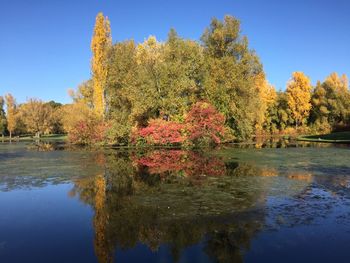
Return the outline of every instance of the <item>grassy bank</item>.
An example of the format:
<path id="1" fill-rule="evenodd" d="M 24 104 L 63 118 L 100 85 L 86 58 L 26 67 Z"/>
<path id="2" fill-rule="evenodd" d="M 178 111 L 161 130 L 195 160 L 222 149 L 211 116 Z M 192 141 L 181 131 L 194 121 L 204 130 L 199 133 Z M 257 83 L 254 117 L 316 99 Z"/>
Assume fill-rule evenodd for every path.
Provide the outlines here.
<path id="1" fill-rule="evenodd" d="M 51 134 L 49 135 L 44 135 L 40 137 L 40 140 L 43 141 L 64 141 L 67 139 L 67 135 L 59 134 Z M 13 142 L 18 141 L 26 141 L 28 142 L 37 140 L 38 139 L 33 136 L 13 136 L 12 139 Z M 2 139 L 0 136 L 0 143 L 3 139 L 4 142 L 9 142 L 10 140 L 11 139 L 7 136 Z"/>
<path id="2" fill-rule="evenodd" d="M 297 140 L 302 141 L 317 142 L 336 143 L 350 143 L 350 133 L 349 131 L 347 132 L 338 132 L 329 134 L 321 135 L 300 136 L 297 139 Z"/>

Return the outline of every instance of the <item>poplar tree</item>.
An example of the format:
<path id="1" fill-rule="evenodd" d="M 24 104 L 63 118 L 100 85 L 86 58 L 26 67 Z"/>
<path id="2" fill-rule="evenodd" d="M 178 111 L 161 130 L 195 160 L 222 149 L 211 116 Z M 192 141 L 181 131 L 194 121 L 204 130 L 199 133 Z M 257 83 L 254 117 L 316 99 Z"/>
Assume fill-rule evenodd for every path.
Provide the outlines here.
<path id="1" fill-rule="evenodd" d="M 7 109 L 7 128 L 9 132 L 10 136 L 10 141 L 12 138 L 12 134 L 14 131 L 16 127 L 17 121 L 16 110 L 17 112 L 16 106 L 16 102 L 14 97 L 10 94 L 6 94 L 5 97 L 5 101 Z"/>
<path id="2" fill-rule="evenodd" d="M 7 123 L 6 117 L 4 109 L 4 100 L 2 96 L 0 96 L 0 135 L 1 133 L 2 137 L 4 137 L 6 129 Z"/>
<path id="3" fill-rule="evenodd" d="M 288 105 L 294 120 L 296 128 L 299 124 L 303 124 L 308 119 L 311 108 L 311 93 L 312 87 L 309 78 L 302 72 L 294 72 L 291 79 L 288 84 L 286 89 Z"/>
<path id="4" fill-rule="evenodd" d="M 107 53 L 112 43 L 110 25 L 110 23 L 107 17 L 104 17 L 102 13 L 99 13 L 96 18 L 93 36 L 91 44 L 91 49 L 93 54 L 91 64 L 92 77 L 93 85 L 93 96 L 94 110 L 97 115 L 104 118 L 105 110 L 105 89 L 107 78 L 107 67 L 106 63 L 107 57 Z"/>

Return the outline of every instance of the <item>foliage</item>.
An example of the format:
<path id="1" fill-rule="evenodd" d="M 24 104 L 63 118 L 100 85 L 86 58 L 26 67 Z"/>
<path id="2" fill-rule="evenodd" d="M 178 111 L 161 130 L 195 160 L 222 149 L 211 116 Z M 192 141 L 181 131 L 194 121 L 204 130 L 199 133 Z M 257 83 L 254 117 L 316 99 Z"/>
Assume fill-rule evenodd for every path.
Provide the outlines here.
<path id="1" fill-rule="evenodd" d="M 185 125 L 179 123 L 158 119 L 150 121 L 148 126 L 144 128 L 139 129 L 135 131 L 132 137 L 132 142 L 139 145 L 141 144 L 156 145 L 174 145 L 183 143 L 186 139 L 186 132 Z"/>
<path id="2" fill-rule="evenodd" d="M 4 108 L 4 104 L 5 102 L 2 96 L 0 96 L 0 133 L 3 137 L 5 135 L 7 128 L 7 121 Z"/>
<path id="3" fill-rule="evenodd" d="M 312 109 L 311 113 L 310 120 L 315 126 L 321 127 L 328 126 L 331 128 L 333 128 L 340 124 L 350 125 L 349 119 L 350 113 L 350 93 L 349 89 L 348 82 L 346 75 L 339 77 L 337 73 L 331 73 L 322 84 L 318 82 L 314 90 L 312 97 Z"/>
<path id="4" fill-rule="evenodd" d="M 225 129 L 224 122 L 225 124 L 225 117 L 221 113 L 217 112 L 213 106 L 206 102 L 197 102 L 192 108 L 189 112 L 186 118 L 186 122 L 188 129 L 189 135 L 189 139 L 196 145 L 200 145 L 219 144 L 224 137 Z"/>
<path id="5" fill-rule="evenodd" d="M 256 96 L 255 78 L 262 72 L 262 67 L 256 54 L 248 48 L 248 38 L 240 36 L 240 22 L 235 18 L 231 16 L 225 16 L 223 23 L 217 19 L 213 19 L 210 26 L 205 32 L 202 37 L 202 41 L 204 46 L 205 66 L 205 75 L 203 84 L 204 90 L 204 95 L 226 118 L 226 123 L 234 132 L 238 139 L 246 139 L 251 136 L 254 131 L 254 127 L 258 117 L 259 96 Z"/>
<path id="6" fill-rule="evenodd" d="M 290 81 L 287 86 L 286 93 L 287 93 L 288 105 L 294 120 L 296 127 L 300 124 L 305 124 L 309 115 L 311 108 L 311 91 L 312 87 L 311 86 L 310 79 L 301 72 L 294 72 Z"/>
<path id="7" fill-rule="evenodd" d="M 111 36 L 110 23 L 108 19 L 104 17 L 102 13 L 99 13 L 96 18 L 93 36 L 91 44 L 91 48 L 93 55 L 91 63 L 92 78 L 93 86 L 93 102 L 95 111 L 98 116 L 103 117 L 105 113 L 105 97 L 104 99 L 107 74 L 107 68 L 106 63 L 107 57 L 107 53 L 112 43 Z"/>
<path id="8" fill-rule="evenodd" d="M 10 134 L 10 138 L 12 137 L 12 133 L 13 133 L 16 127 L 18 118 L 17 115 L 17 107 L 15 98 L 10 94 L 6 94 L 5 96 L 5 100 L 7 111 L 7 128 Z"/>
<path id="9" fill-rule="evenodd" d="M 81 145 L 92 145 L 96 144 L 103 143 L 105 142 L 106 134 L 108 127 L 106 123 L 95 118 L 91 118 L 91 119 L 84 120 L 80 120 L 76 123 L 75 124 L 71 132 L 69 133 L 68 138 L 71 143 Z"/>
<path id="10" fill-rule="evenodd" d="M 38 137 L 41 134 L 48 133 L 52 131 L 54 125 L 53 122 L 53 108 L 50 104 L 46 104 L 42 101 L 37 99 L 32 99 L 27 100 L 27 103 L 20 105 L 19 109 L 19 113 L 20 117 L 24 123 L 27 131 L 31 133 L 35 133 Z"/>

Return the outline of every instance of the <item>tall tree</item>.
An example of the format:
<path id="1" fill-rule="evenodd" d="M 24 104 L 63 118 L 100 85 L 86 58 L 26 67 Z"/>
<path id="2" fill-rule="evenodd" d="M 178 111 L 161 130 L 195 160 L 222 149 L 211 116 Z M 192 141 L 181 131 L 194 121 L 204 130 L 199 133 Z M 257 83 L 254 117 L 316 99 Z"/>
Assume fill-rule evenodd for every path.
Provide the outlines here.
<path id="1" fill-rule="evenodd" d="M 311 92 L 312 88 L 310 80 L 303 72 L 295 72 L 292 74 L 292 78 L 288 83 L 286 91 L 288 100 L 288 105 L 291 111 L 296 127 L 301 124 L 306 123 L 308 117 L 311 109 Z"/>
<path id="2" fill-rule="evenodd" d="M 107 17 L 104 17 L 102 13 L 99 13 L 96 18 L 93 36 L 91 44 L 91 48 L 93 55 L 91 63 L 92 78 L 93 84 L 93 95 L 94 109 L 98 116 L 104 117 L 105 112 L 105 92 L 107 76 L 107 54 L 108 50 L 111 46 L 112 42 L 111 36 L 110 23 Z"/>
<path id="3" fill-rule="evenodd" d="M 259 108 L 255 109 L 258 111 L 258 116 L 256 124 L 256 128 L 257 132 L 265 130 L 268 131 L 273 131 L 272 122 L 272 112 L 271 112 L 276 105 L 277 99 L 277 94 L 275 88 L 267 81 L 264 73 L 263 72 L 256 76 L 256 83 L 257 91 L 259 98 Z"/>
<path id="4" fill-rule="evenodd" d="M 5 100 L 7 111 L 7 128 L 9 132 L 10 136 L 10 141 L 12 138 L 12 134 L 14 131 L 16 127 L 17 121 L 17 107 L 15 98 L 10 94 L 6 94 L 5 96 Z"/>
<path id="5" fill-rule="evenodd" d="M 231 16 L 225 16 L 223 23 L 217 19 L 213 19 L 210 26 L 205 32 L 202 37 L 206 66 L 206 73 L 204 79 L 204 93 L 211 103 L 214 104 L 219 111 L 225 114 L 227 124 L 234 132 L 237 138 L 241 139 L 245 139 L 252 135 L 258 117 L 256 109 L 259 107 L 259 95 L 258 97 L 255 82 L 256 76 L 262 72 L 262 66 L 256 54 L 248 46 L 248 41 L 246 37 L 242 37 L 240 33 L 240 21 Z"/>
<path id="6" fill-rule="evenodd" d="M 4 104 L 5 102 L 2 96 L 0 96 L 0 134 L 2 135 L 2 139 L 4 137 L 6 130 L 7 125 L 7 121 L 4 108 Z"/>

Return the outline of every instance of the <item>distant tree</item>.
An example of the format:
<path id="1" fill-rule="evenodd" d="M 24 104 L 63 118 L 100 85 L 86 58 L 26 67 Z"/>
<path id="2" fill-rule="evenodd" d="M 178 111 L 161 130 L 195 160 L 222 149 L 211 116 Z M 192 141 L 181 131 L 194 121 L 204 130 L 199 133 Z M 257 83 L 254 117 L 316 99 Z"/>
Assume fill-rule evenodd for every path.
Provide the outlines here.
<path id="1" fill-rule="evenodd" d="M 286 90 L 288 101 L 288 105 L 293 117 L 296 126 L 306 123 L 308 117 L 311 109 L 311 93 L 312 87 L 309 79 L 304 73 L 300 72 L 294 72 L 291 79 L 288 84 Z"/>
<path id="2" fill-rule="evenodd" d="M 20 106 L 19 110 L 21 118 L 25 125 L 28 132 L 35 133 L 36 137 L 40 137 L 40 135 L 44 133 L 48 133 L 52 131 L 54 121 L 53 120 L 53 109 L 51 105 L 44 102 L 40 100 L 31 98 L 25 103 Z"/>
<path id="3" fill-rule="evenodd" d="M 16 127 L 17 121 L 17 107 L 15 98 L 10 94 L 6 94 L 5 96 L 5 100 L 7 111 L 7 128 L 9 132 L 10 136 L 10 141 L 12 137 L 12 133 L 13 133 Z"/>
<path id="4" fill-rule="evenodd" d="M 2 96 L 0 96 L 0 134 L 1 134 L 3 138 L 4 137 L 6 130 L 7 125 L 7 121 L 4 108 L 4 104 L 5 102 Z"/>
<path id="5" fill-rule="evenodd" d="M 107 53 L 112 44 L 110 25 L 110 23 L 107 17 L 105 18 L 102 13 L 99 13 L 96 18 L 93 36 L 91 44 L 91 48 L 93 55 L 91 63 L 92 78 L 93 84 L 93 95 L 94 109 L 97 115 L 103 117 L 105 113 L 105 92 L 107 76 L 107 67 L 106 63 L 107 59 Z"/>

